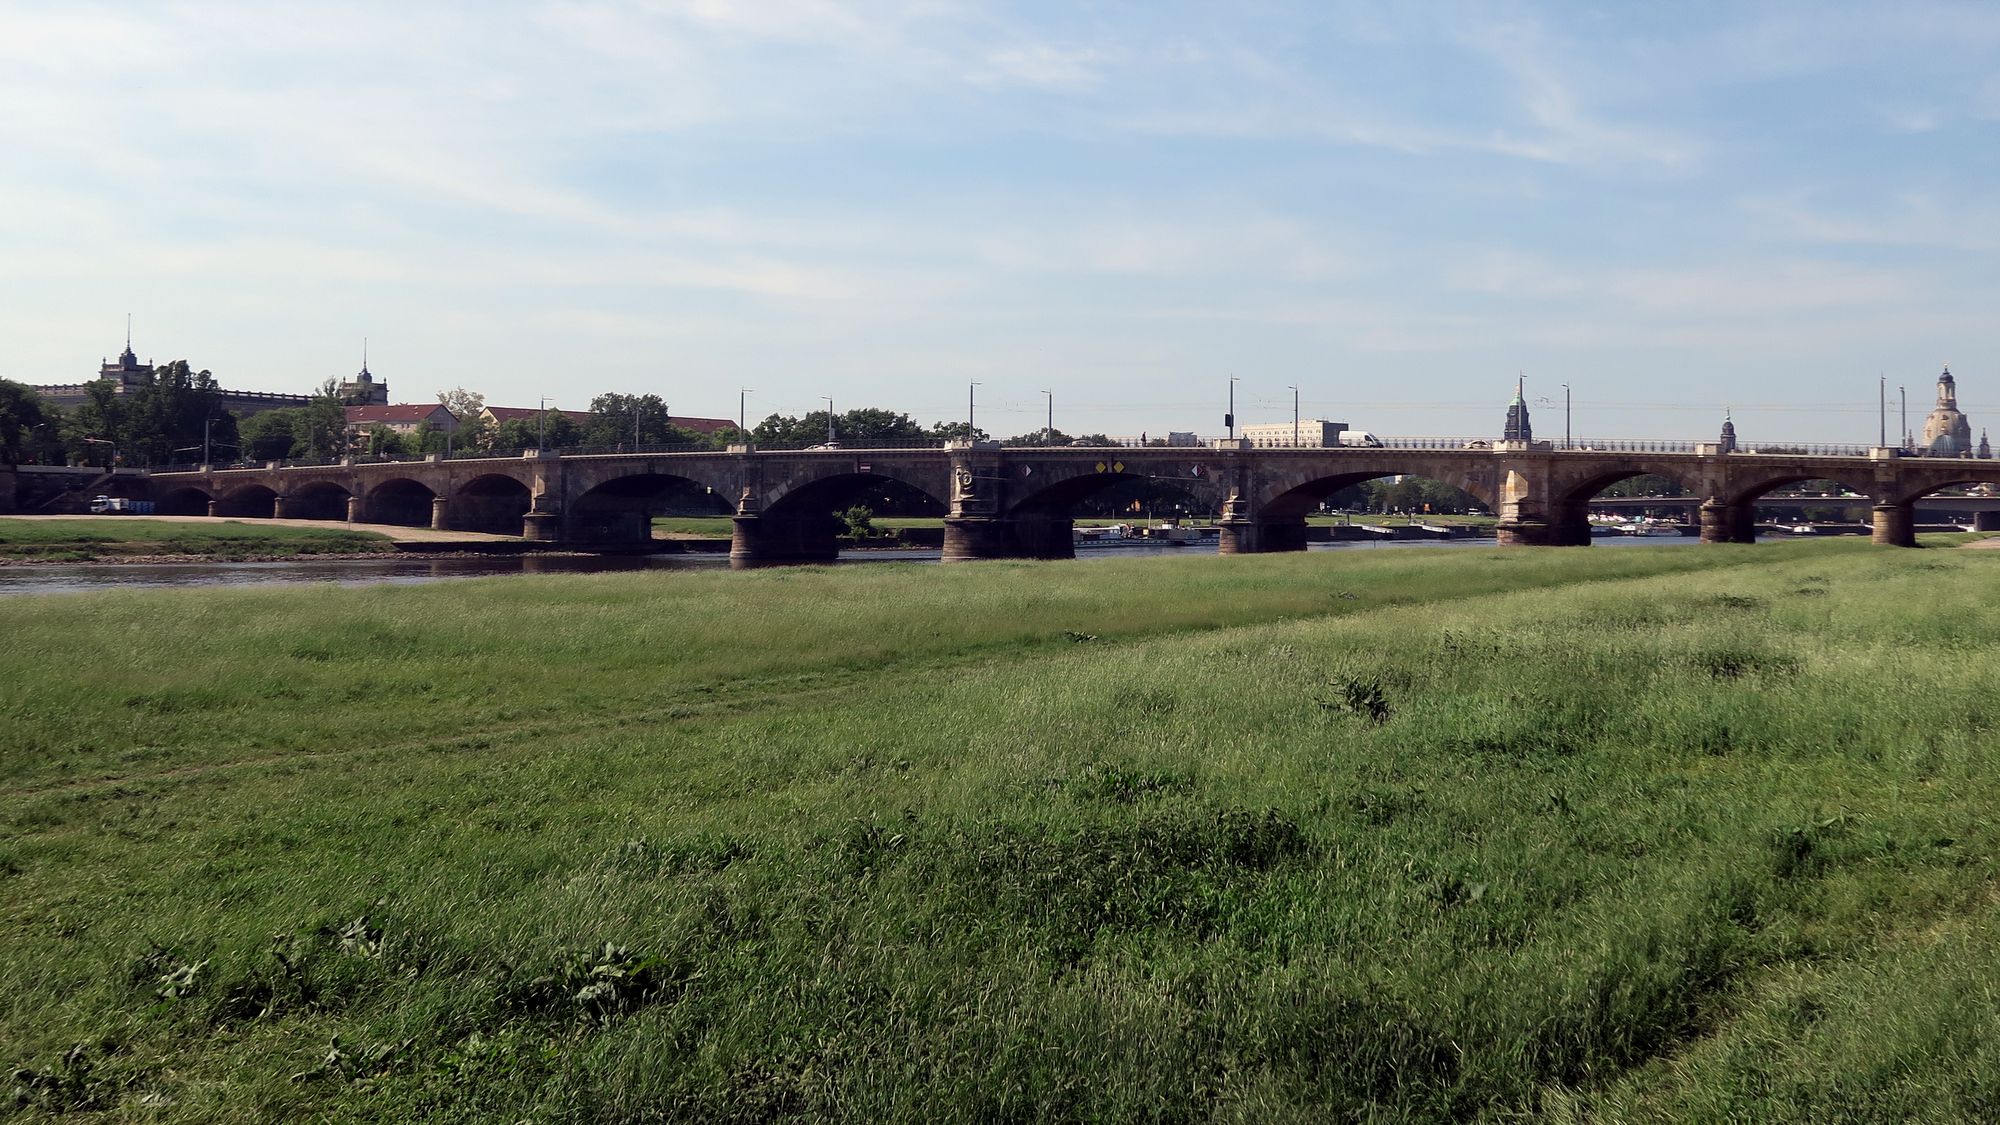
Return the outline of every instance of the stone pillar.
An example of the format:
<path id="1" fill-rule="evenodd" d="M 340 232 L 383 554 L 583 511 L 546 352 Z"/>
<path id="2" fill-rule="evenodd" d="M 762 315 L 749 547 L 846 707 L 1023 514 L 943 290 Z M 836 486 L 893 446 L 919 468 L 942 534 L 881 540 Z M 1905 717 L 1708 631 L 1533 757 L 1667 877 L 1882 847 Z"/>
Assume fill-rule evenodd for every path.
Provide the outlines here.
<path id="1" fill-rule="evenodd" d="M 1012 529 L 1006 522 L 988 517 L 950 517 L 945 519 L 941 562 L 957 562 L 1016 557 L 1021 554 L 1013 540 Z"/>
<path id="2" fill-rule="evenodd" d="M 1496 524 L 1496 541 L 1498 546 L 1508 547 L 1523 546 L 1547 546 L 1553 544 L 1553 531 L 1545 520 L 1530 518 L 1503 519 Z"/>
<path id="3" fill-rule="evenodd" d="M 206 504 L 206 515 L 213 517 L 217 516 L 219 511 L 219 506 L 216 500 L 210 499 Z"/>
<path id="4" fill-rule="evenodd" d="M 523 515 L 522 538 L 537 542 L 559 542 L 561 531 L 561 517 L 555 513 L 533 510 Z"/>
<path id="5" fill-rule="evenodd" d="M 447 516 L 448 500 L 442 496 L 434 496 L 432 503 L 432 513 L 429 527 L 434 530 L 448 530 Z"/>
<path id="6" fill-rule="evenodd" d="M 1556 542 L 1556 532 L 1546 515 L 1544 489 L 1540 482 L 1546 479 L 1547 465 L 1521 460 L 1504 463 L 1496 532 L 1497 545 L 1505 547 L 1522 546 L 1547 546 Z M 1522 468 L 1531 469 L 1535 475 L 1531 478 Z"/>
<path id="7" fill-rule="evenodd" d="M 271 518 L 276 519 L 280 519 L 285 518 L 285 510 L 286 504 L 284 495 L 279 495 L 274 497 L 272 504 L 272 509 Z"/>
<path id="8" fill-rule="evenodd" d="M 1700 529 L 1700 541 L 1705 544 L 1738 542 L 1742 522 L 1739 511 L 1739 506 L 1726 504 L 1712 496 L 1704 500 L 1699 509 Z"/>
<path id="9" fill-rule="evenodd" d="M 359 495 L 351 495 L 348 499 L 346 505 L 346 521 L 352 523 L 365 522 L 365 506 L 363 498 Z"/>
<path id="10" fill-rule="evenodd" d="M 1233 492 L 1223 505 L 1222 514 L 1218 521 L 1218 553 L 1224 555 L 1258 553 L 1261 544 L 1260 527 L 1250 518 L 1248 501 L 1243 498 L 1240 492 Z"/>
<path id="11" fill-rule="evenodd" d="M 1913 505 L 1876 504 L 1873 508 L 1873 523 L 1872 542 L 1879 546 L 1916 547 L 1913 523 Z"/>

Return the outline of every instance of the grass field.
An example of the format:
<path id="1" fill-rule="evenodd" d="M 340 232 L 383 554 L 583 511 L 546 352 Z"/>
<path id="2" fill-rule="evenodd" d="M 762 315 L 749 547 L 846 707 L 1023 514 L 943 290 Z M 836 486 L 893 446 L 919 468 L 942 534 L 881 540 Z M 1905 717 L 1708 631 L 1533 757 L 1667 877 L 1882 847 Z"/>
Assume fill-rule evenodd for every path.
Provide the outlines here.
<path id="1" fill-rule="evenodd" d="M 29 1114 L 65 1109 L 153 1120 L 1513 1120 L 1990 1120 L 2000 1108 L 2000 909 L 1992 771 L 2000 553 L 1883 551 L 1852 542 L 1608 551 L 1448 551 L 516 578 L 415 587 L 113 594 L 0 600 L 0 888 L 0 1055 Z"/>
<path id="2" fill-rule="evenodd" d="M 320 529 L 247 523 L 195 524 L 138 518 L 101 518 L 70 520 L 0 520 L 0 559 L 56 562 L 156 555 L 204 556 L 224 559 L 309 554 L 348 554 L 388 549 L 392 542 L 381 534 L 336 528 Z"/>

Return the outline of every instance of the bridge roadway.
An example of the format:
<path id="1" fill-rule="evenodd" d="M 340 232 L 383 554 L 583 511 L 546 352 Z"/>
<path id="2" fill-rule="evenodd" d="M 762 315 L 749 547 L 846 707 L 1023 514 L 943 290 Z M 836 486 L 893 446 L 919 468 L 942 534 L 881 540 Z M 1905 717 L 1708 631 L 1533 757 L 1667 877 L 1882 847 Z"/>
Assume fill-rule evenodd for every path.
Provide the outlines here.
<path id="1" fill-rule="evenodd" d="M 1173 481 L 1219 517 L 1223 554 L 1304 550 L 1306 517 L 1325 497 L 1358 482 L 1393 475 L 1425 476 L 1464 490 L 1496 512 L 1501 545 L 1588 545 L 1590 498 L 1615 481 L 1648 474 L 1669 478 L 1700 499 L 1701 538 L 1706 542 L 1751 542 L 1755 501 L 1773 490 L 1804 480 L 1830 479 L 1867 498 L 1873 509 L 1873 540 L 1881 545 L 1914 546 L 1912 504 L 1921 496 L 1952 485 L 2000 482 L 2000 461 L 1904 457 L 1884 448 L 1859 456 L 1744 453 L 1698 443 L 1692 452 L 1557 451 L 1547 443 L 1495 442 L 1484 448 L 1275 448 L 1217 441 L 1202 447 L 1003 447 L 995 443 L 954 443 L 943 448 L 768 451 L 735 445 L 724 451 L 601 453 L 531 451 L 519 456 L 228 468 L 207 466 L 152 475 L 152 494 L 166 513 L 352 520 L 506 534 L 584 549 L 631 545 L 650 539 L 650 514 L 663 499 L 698 495 L 735 514 L 731 558 L 740 565 L 832 559 L 836 554 L 837 512 L 886 488 L 921 495 L 945 515 L 944 559 L 1072 558 L 1072 505 L 1096 491 L 1139 477 Z"/>

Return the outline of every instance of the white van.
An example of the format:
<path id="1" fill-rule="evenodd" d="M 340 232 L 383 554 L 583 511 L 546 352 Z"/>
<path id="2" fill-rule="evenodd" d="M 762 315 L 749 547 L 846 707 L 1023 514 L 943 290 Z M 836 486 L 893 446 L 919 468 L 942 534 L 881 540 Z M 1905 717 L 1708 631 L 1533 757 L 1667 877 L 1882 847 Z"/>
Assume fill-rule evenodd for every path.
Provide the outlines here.
<path id="1" fill-rule="evenodd" d="M 1348 429 L 1339 431 L 1338 436 L 1338 444 L 1343 447 L 1357 447 L 1382 448 L 1382 442 L 1369 431 Z"/>

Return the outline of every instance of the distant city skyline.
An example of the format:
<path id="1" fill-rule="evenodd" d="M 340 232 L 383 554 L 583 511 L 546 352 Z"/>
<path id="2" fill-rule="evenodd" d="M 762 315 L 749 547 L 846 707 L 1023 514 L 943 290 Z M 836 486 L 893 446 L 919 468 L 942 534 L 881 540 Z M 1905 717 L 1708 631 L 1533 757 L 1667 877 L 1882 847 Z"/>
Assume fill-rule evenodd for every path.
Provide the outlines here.
<path id="1" fill-rule="evenodd" d="M 1296 384 L 1301 412 L 1385 434 L 1497 435 L 1519 373 L 1539 438 L 1561 433 L 1565 383 L 1576 437 L 1710 437 L 1729 409 L 1744 442 L 1875 440 L 1878 374 L 1888 380 L 1889 429 L 1922 428 L 1947 362 L 1975 433 L 2000 419 L 1993 252 L 1999 246 L 2000 10 L 1971 4 L 1594 7 L 1562 4 L 1314 5 L 839 3 L 835 0 L 284 8 L 211 0 L 168 6 L 81 2 L 0 8 L 0 207 L 0 376 L 29 384 L 77 383 L 123 347 L 128 312 L 138 355 L 206 367 L 234 389 L 295 393 L 368 366 L 408 403 L 463 384 L 495 404 L 585 407 L 594 393 L 657 393 L 679 414 L 733 418 L 744 387 L 750 418 L 877 405 L 930 422 L 961 419 L 974 381 L 979 426 L 1002 437 L 1042 427 L 1050 389 L 1065 432 L 1220 434 L 1231 375 L 1240 423 L 1289 421 Z"/>

